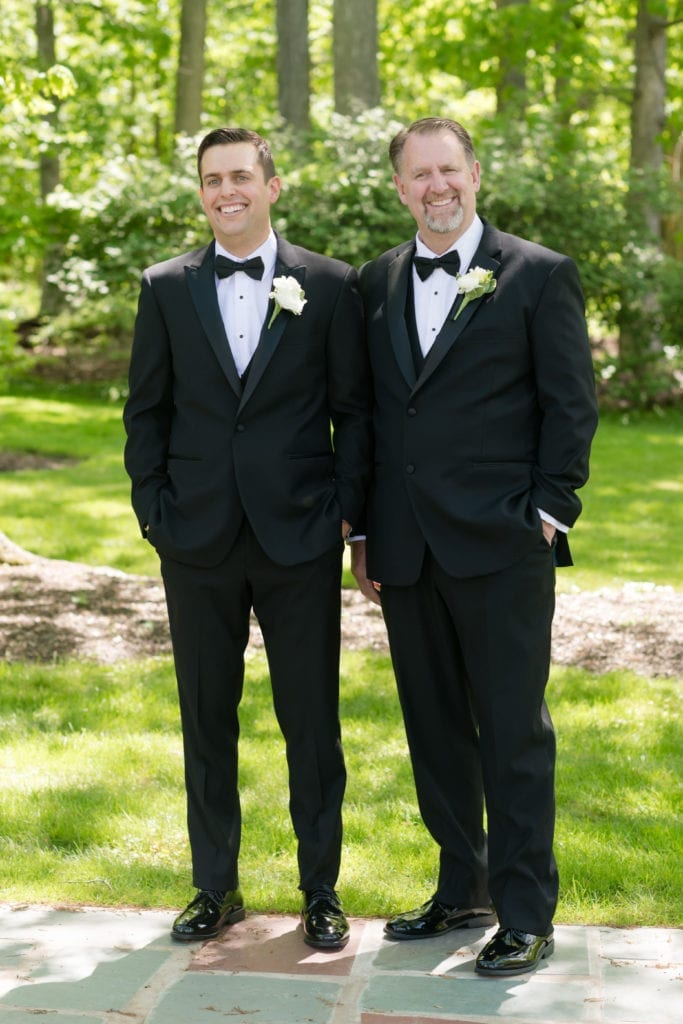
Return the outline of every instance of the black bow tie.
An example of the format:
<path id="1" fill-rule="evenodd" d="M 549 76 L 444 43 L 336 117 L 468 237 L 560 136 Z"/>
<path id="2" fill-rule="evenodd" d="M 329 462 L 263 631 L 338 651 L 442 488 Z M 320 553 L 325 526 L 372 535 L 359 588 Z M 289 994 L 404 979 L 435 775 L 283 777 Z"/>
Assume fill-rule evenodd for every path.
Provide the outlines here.
<path id="1" fill-rule="evenodd" d="M 418 275 L 422 281 L 426 280 L 435 268 L 440 267 L 453 276 L 458 274 L 460 267 L 460 258 L 456 249 L 441 256 L 434 258 L 415 256 L 413 262 Z"/>
<path id="2" fill-rule="evenodd" d="M 260 256 L 254 257 L 243 262 L 237 261 L 221 255 L 217 255 L 215 259 L 215 272 L 220 279 L 226 278 L 238 271 L 243 271 L 251 277 L 260 281 L 263 275 L 264 267 L 263 261 Z"/>

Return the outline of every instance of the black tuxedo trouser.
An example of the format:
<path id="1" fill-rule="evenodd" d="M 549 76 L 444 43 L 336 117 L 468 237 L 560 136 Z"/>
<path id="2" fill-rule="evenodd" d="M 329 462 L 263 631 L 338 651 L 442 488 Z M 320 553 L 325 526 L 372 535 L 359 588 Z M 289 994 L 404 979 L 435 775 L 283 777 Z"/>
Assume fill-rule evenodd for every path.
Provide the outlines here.
<path id="1" fill-rule="evenodd" d="M 555 737 L 544 695 L 549 670 L 551 627 L 554 605 L 554 571 L 551 548 L 543 538 L 522 561 L 498 573 L 460 580 L 445 574 L 428 550 L 419 580 L 410 587 L 383 586 L 381 594 L 421 814 L 441 853 L 437 897 L 446 903 L 463 907 L 484 905 L 490 895 L 502 926 L 547 935 L 557 902 L 558 878 L 553 854 Z M 488 841 L 482 820 L 485 799 Z"/>
<path id="2" fill-rule="evenodd" d="M 289 777 L 291 817 L 298 842 L 298 863 L 302 890 L 336 882 L 339 870 L 342 833 L 341 810 L 346 778 L 338 715 L 340 632 L 341 542 L 331 551 L 307 563 L 284 567 L 269 560 L 246 522 L 235 545 L 224 562 L 214 568 L 196 568 L 163 558 L 161 568 L 165 588 L 179 695 L 184 747 L 188 824 L 195 887 L 224 890 L 237 889 L 241 815 L 238 787 L 238 710 L 244 683 L 244 652 L 248 642 L 250 613 L 252 606 L 261 628 L 268 660 L 275 712 L 285 740 Z"/>

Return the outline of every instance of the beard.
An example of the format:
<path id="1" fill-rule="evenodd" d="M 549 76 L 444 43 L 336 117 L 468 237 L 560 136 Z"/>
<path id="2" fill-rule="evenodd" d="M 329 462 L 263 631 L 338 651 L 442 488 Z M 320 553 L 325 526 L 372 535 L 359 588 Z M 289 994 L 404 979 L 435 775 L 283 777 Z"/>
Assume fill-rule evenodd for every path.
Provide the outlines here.
<path id="1" fill-rule="evenodd" d="M 425 222 L 430 231 L 447 234 L 458 230 L 462 224 L 464 217 L 463 207 L 459 206 L 453 214 L 439 216 L 428 212 L 425 215 Z"/>

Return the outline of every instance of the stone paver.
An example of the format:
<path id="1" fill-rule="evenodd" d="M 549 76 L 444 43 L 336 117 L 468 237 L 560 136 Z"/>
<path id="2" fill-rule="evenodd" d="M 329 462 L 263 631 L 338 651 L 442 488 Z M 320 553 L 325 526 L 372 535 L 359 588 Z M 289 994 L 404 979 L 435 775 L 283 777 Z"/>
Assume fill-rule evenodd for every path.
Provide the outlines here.
<path id="1" fill-rule="evenodd" d="M 437 939 L 395 944 L 384 939 L 380 920 L 352 920 L 352 939 L 344 950 L 324 954 L 304 945 L 296 916 L 250 915 L 214 941 L 198 946 L 173 943 L 168 934 L 172 913 L 91 909 L 75 911 L 48 908 L 0 906 L 0 1024 L 35 1024 L 37 1017 L 63 1024 L 238 1024 L 585 1024 L 679 1024 L 683 1002 L 683 931 L 674 929 L 617 929 L 559 926 L 556 930 L 556 953 L 533 974 L 509 979 L 483 979 L 473 973 L 473 959 L 492 930 L 455 931 Z"/>

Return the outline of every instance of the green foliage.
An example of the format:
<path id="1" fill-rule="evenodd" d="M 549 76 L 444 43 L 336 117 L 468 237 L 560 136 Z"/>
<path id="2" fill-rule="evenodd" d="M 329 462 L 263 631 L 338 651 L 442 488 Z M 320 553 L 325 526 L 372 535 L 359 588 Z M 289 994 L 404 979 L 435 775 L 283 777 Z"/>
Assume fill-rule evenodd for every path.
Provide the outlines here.
<path id="1" fill-rule="evenodd" d="M 50 666 L 0 665 L 0 852 L 3 862 L 1 900 L 179 908 L 191 891 L 176 690 L 170 658 L 109 666 L 69 662 Z M 681 866 L 676 854 L 676 776 L 681 749 L 674 680 L 644 680 L 622 673 L 600 678 L 572 668 L 553 671 L 549 697 L 559 736 L 557 851 L 562 883 L 558 921 L 584 924 L 675 925 L 680 918 Z M 344 846 L 340 890 L 350 914 L 380 916 L 421 902 L 435 885 L 438 853 L 420 820 L 391 666 L 386 655 L 346 654 L 342 662 L 341 715 L 348 774 Z M 241 711 L 240 784 L 243 810 L 242 885 L 250 910 L 296 912 L 299 900 L 295 845 L 289 817 L 285 750 L 273 711 L 265 657 L 257 653 L 249 661 Z"/>
<path id="2" fill-rule="evenodd" d="M 596 359 L 601 400 L 604 407 L 645 408 L 665 404 L 675 396 L 680 398 L 683 388 L 683 262 L 664 255 L 652 244 L 629 244 L 622 253 L 619 268 L 620 295 L 614 295 L 621 332 L 619 351 L 599 352 Z"/>
<path id="3" fill-rule="evenodd" d="M 58 340 L 62 346 L 100 338 L 103 345 L 131 330 L 141 271 L 146 266 L 207 242 L 211 238 L 198 201 L 195 168 L 196 140 L 180 140 L 172 166 L 115 151 L 88 188 L 72 194 L 62 187 L 51 197 L 49 209 L 64 241 L 64 264 L 52 279 L 64 294 L 67 305 L 65 313 L 44 325 L 34 336 L 34 341 Z M 312 157 L 304 166 L 295 166 L 296 155 L 284 131 L 269 132 L 285 187 L 274 213 L 274 226 L 294 242 L 359 264 L 413 233 L 414 225 L 398 201 L 390 177 L 386 155 L 389 138 L 399 126 L 377 110 L 354 119 L 330 114 L 329 131 L 318 130 L 311 140 Z"/>
<path id="4" fill-rule="evenodd" d="M 400 127 L 399 123 L 391 120 L 383 110 L 373 110 L 351 118 L 329 112 L 327 121 L 315 132 L 311 141 L 311 159 L 302 166 L 289 168 L 285 174 L 285 189 L 275 213 L 277 227 L 294 242 L 345 260 L 358 266 L 415 233 L 414 222 L 399 201 L 392 183 L 387 151 L 390 139 Z M 285 150 L 283 164 L 285 168 L 292 158 Z"/>
<path id="5" fill-rule="evenodd" d="M 0 321 L 0 394 L 4 390 L 7 385 L 7 381 L 8 365 L 11 365 L 14 361 L 16 349 L 16 337 L 14 327 L 12 323 L 3 317 Z"/>
<path id="6" fill-rule="evenodd" d="M 523 128 L 494 123 L 484 135 L 478 148 L 482 167 L 481 211 L 497 226 L 572 256 L 578 264 L 591 312 L 613 323 L 622 284 L 621 255 L 630 237 L 625 218 L 625 187 L 616 170 L 607 171 L 604 162 L 604 149 L 597 147 L 590 133 L 556 126 L 551 115 L 536 117 Z"/>
<path id="7" fill-rule="evenodd" d="M 580 269 L 594 340 L 611 339 L 611 346 L 596 344 L 596 368 L 603 406 L 645 407 L 668 402 L 681 395 L 683 380 L 681 352 L 683 313 L 683 262 L 663 254 L 643 229 L 636 226 L 629 214 L 631 190 L 618 171 L 621 155 L 616 149 L 610 168 L 605 166 L 605 145 L 590 127 L 572 128 L 554 122 L 552 113 L 528 118 L 522 127 L 495 120 L 483 134 L 480 155 L 483 167 L 480 209 L 497 226 L 572 256 Z M 659 193 L 663 214 L 668 191 L 662 185 Z M 621 331 L 621 344 L 617 348 L 613 338 Z M 509 173 L 513 154 L 514 174 Z M 546 154 L 542 163 L 537 154 Z"/>
<path id="8" fill-rule="evenodd" d="M 501 228 L 533 239 L 574 257 L 580 268 L 591 321 L 598 336 L 609 335 L 628 318 L 632 331 L 657 343 L 617 360 L 603 351 L 597 356 L 600 379 L 612 402 L 641 405 L 666 400 L 675 388 L 679 361 L 682 264 L 639 242 L 626 218 L 625 183 L 604 168 L 604 153 L 591 134 L 555 126 L 551 118 L 539 116 L 523 130 L 508 131 L 498 122 L 483 126 L 479 152 L 483 167 L 481 212 Z M 208 241 L 208 231 L 198 203 L 194 166 L 195 140 L 181 140 L 172 167 L 118 152 L 89 188 L 74 195 L 61 188 L 51 199 L 50 209 L 64 239 L 65 262 L 53 279 L 68 300 L 66 312 L 43 326 L 34 339 L 76 346 L 86 341 L 104 347 L 131 331 L 141 270 L 147 265 Z M 414 233 L 414 224 L 393 188 L 387 154 L 389 140 L 400 125 L 380 109 L 351 118 L 326 112 L 327 123 L 313 132 L 307 161 L 301 164 L 299 151 L 285 131 L 274 127 L 270 134 L 285 187 L 274 213 L 274 226 L 293 241 L 359 265 Z M 653 315 L 648 296 L 658 294 L 660 301 Z M 515 175 L 510 174 L 510 153 L 515 151 Z M 536 157 L 541 150 L 549 155 L 543 164 Z"/>
<path id="9" fill-rule="evenodd" d="M 468 0 L 449 10 L 438 0 L 379 0 L 379 37 L 383 108 L 347 120 L 332 114 L 331 0 L 309 4 L 314 126 L 310 140 L 292 139 L 277 125 L 276 39 L 273 3 L 231 1 L 209 7 L 204 98 L 204 127 L 230 122 L 256 127 L 272 137 L 286 186 L 275 212 L 276 225 L 295 241 L 359 264 L 413 233 L 413 224 L 393 191 L 385 146 L 396 125 L 430 113 L 457 117 L 471 129 L 484 164 L 482 213 L 502 226 L 574 255 L 581 269 L 595 338 L 614 342 L 622 334 L 630 342 L 618 363 L 610 347 L 600 353 L 600 379 L 613 404 L 653 404 L 680 393 L 680 253 L 672 239 L 669 257 L 653 269 L 648 239 L 629 222 L 633 183 L 627 180 L 632 89 L 634 5 L 623 0 L 602 0 L 591 5 L 559 0 L 498 6 L 494 0 Z M 44 71 L 37 66 L 31 4 L 6 0 L 0 39 L 0 161 L 5 183 L 0 199 L 0 257 L 21 291 L 41 279 L 46 247 L 65 246 L 65 261 L 54 281 L 69 301 L 59 320 L 44 324 L 34 341 L 67 343 L 67 348 L 118 345 L 131 326 L 141 268 L 204 240 L 208 236 L 196 200 L 191 139 L 179 144 L 172 135 L 181 0 L 146 5 L 138 0 L 83 0 L 55 5 L 57 65 Z M 676 46 L 682 28 L 675 20 L 668 31 L 667 114 L 661 142 L 674 170 L 674 148 L 683 128 L 683 71 Z M 39 159 L 48 150 L 59 158 L 62 186 L 44 203 L 39 199 Z M 660 181 L 647 180 L 648 197 L 675 221 L 682 200 Z M 641 302 L 640 284 L 647 279 L 658 294 L 654 310 Z M 516 73 L 519 88 L 509 89 L 508 72 Z"/>
<path id="10" fill-rule="evenodd" d="M 23 364 L 22 353 L 17 344 L 16 320 L 6 314 L 2 307 L 2 294 L 3 290 L 0 286 L 0 394 L 4 393 L 10 386 L 11 373 L 18 371 Z"/>
<path id="11" fill-rule="evenodd" d="M 141 272 L 146 267 L 206 241 L 208 234 L 197 196 L 198 185 L 194 173 L 194 145 L 191 158 L 186 143 L 180 154 L 188 159 L 180 172 L 151 160 L 115 152 L 88 189 L 73 195 L 62 188 L 52 197 L 51 208 L 65 235 L 63 266 L 53 279 L 66 298 L 68 313 L 61 321 L 48 324 L 44 335 L 63 338 L 65 326 L 86 333 L 97 327 L 105 334 L 131 331 Z"/>

